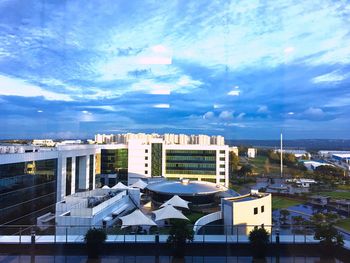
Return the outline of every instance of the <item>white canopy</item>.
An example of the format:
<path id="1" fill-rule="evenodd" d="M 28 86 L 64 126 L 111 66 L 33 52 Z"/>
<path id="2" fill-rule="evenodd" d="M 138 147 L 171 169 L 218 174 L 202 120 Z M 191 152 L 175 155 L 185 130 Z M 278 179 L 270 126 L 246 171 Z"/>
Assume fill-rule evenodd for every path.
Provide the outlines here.
<path id="1" fill-rule="evenodd" d="M 129 188 L 129 187 L 125 185 L 121 182 L 118 182 L 117 184 L 112 187 L 112 189 L 123 190 L 125 190 Z"/>
<path id="2" fill-rule="evenodd" d="M 156 223 L 152 220 L 149 218 L 139 210 L 135 210 L 134 212 L 128 215 L 119 218 L 122 220 L 122 227 L 120 228 L 124 228 L 130 226 L 139 226 L 143 225 L 152 226 L 156 226 Z"/>
<path id="3" fill-rule="evenodd" d="M 182 212 L 176 209 L 172 206 L 170 205 L 168 205 L 158 210 L 153 211 L 152 213 L 154 213 L 156 217 L 155 220 L 156 221 L 162 220 L 164 219 L 168 219 L 172 218 L 190 220 L 185 216 L 184 216 Z"/>
<path id="4" fill-rule="evenodd" d="M 144 180 L 139 179 L 139 180 L 130 186 L 130 187 L 142 189 L 143 190 L 148 184 L 143 181 Z"/>
<path id="5" fill-rule="evenodd" d="M 104 189 L 109 189 L 111 188 L 107 185 L 105 185 L 101 188 Z"/>
<path id="6" fill-rule="evenodd" d="M 170 205 L 176 207 L 186 208 L 189 209 L 188 204 L 191 203 L 181 198 L 177 195 L 174 195 L 173 197 L 160 206 L 160 207 L 164 207 Z"/>

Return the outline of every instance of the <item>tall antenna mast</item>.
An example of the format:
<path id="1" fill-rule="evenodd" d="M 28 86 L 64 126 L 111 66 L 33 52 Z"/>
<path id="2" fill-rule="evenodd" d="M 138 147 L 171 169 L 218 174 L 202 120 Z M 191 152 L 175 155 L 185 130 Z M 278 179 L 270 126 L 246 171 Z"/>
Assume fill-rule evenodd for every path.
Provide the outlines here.
<path id="1" fill-rule="evenodd" d="M 283 176 L 283 136 L 281 131 L 280 138 L 280 167 L 281 179 Z"/>

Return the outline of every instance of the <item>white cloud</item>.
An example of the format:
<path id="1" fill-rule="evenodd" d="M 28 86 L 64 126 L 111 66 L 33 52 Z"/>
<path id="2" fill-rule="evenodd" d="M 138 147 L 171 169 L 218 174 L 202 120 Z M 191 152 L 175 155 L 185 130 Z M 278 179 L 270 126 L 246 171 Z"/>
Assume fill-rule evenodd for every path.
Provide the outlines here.
<path id="1" fill-rule="evenodd" d="M 348 78 L 350 75 L 350 73 L 346 74 L 342 74 L 338 71 L 340 70 L 336 70 L 329 73 L 322 75 L 316 77 L 311 80 L 313 83 L 334 82 L 339 82 L 343 80 Z"/>
<path id="2" fill-rule="evenodd" d="M 228 120 L 233 119 L 233 111 L 222 111 L 219 116 L 220 119 Z"/>
<path id="3" fill-rule="evenodd" d="M 295 48 L 291 46 L 288 47 L 287 46 L 284 50 L 284 53 L 288 54 L 294 52 Z"/>
<path id="4" fill-rule="evenodd" d="M 324 116 L 324 111 L 320 108 L 311 107 L 309 108 L 308 109 L 304 111 L 304 115 L 308 117 L 320 117 Z"/>
<path id="5" fill-rule="evenodd" d="M 292 112 L 289 112 L 286 114 L 290 115 L 294 115 L 296 113 Z"/>
<path id="6" fill-rule="evenodd" d="M 107 105 L 99 105 L 95 106 L 82 106 L 81 108 L 95 109 L 99 109 L 112 112 L 116 112 L 117 110 L 115 106 Z"/>
<path id="7" fill-rule="evenodd" d="M 38 113 L 43 113 L 43 110 L 37 110 Z"/>
<path id="8" fill-rule="evenodd" d="M 237 116 L 237 119 L 242 120 L 240 119 L 244 119 L 242 118 L 247 114 L 243 112 L 241 113 Z"/>
<path id="9" fill-rule="evenodd" d="M 235 90 L 231 90 L 231 91 L 227 93 L 227 95 L 234 96 L 239 96 L 240 94 L 240 90 L 234 89 Z"/>
<path id="10" fill-rule="evenodd" d="M 214 104 L 213 107 L 215 109 L 221 108 L 224 106 L 221 104 Z"/>
<path id="11" fill-rule="evenodd" d="M 46 90 L 40 87 L 26 82 L 20 79 L 11 78 L 6 76 L 0 75 L 0 95 L 11 96 L 34 97 L 43 97 L 47 100 L 56 101 L 74 101 L 69 95 L 54 92 Z"/>
<path id="12" fill-rule="evenodd" d="M 257 111 L 259 113 L 269 113 L 268 107 L 265 105 L 263 105 L 259 107 Z"/>
<path id="13" fill-rule="evenodd" d="M 151 107 L 156 108 L 170 108 L 170 104 L 155 104 Z"/>
<path id="14" fill-rule="evenodd" d="M 208 111 L 210 112 L 206 112 L 203 116 L 203 119 L 211 119 L 215 117 L 215 115 L 212 111 Z"/>

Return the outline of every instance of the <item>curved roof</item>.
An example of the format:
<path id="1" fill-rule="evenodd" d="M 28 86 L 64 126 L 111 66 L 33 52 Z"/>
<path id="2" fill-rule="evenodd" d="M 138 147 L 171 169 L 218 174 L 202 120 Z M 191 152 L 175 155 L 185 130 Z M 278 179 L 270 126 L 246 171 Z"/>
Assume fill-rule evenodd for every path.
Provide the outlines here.
<path id="1" fill-rule="evenodd" d="M 190 181 L 186 182 L 178 181 L 164 181 L 157 183 L 150 184 L 146 187 L 151 191 L 159 193 L 166 194 L 185 196 L 207 195 L 228 190 L 223 186 L 208 182 L 198 181 Z"/>

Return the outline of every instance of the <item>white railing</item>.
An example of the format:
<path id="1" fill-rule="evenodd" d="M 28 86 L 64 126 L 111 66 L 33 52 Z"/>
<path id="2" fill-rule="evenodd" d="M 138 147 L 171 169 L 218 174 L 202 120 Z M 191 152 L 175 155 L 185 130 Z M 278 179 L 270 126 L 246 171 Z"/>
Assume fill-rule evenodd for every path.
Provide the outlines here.
<path id="1" fill-rule="evenodd" d="M 219 211 L 207 215 L 200 218 L 195 222 L 193 229 L 195 233 L 196 234 L 197 234 L 201 227 L 202 227 L 212 222 L 222 219 L 222 215 L 221 211 Z"/>

